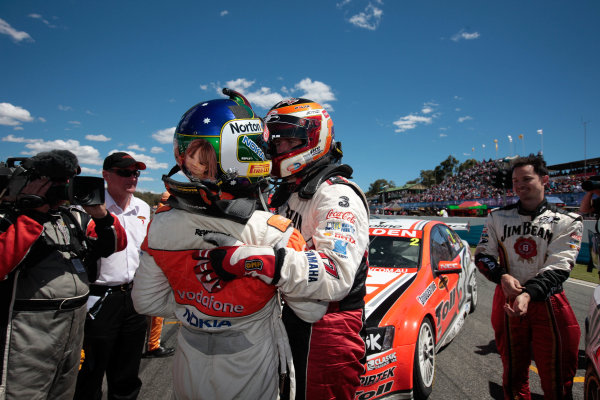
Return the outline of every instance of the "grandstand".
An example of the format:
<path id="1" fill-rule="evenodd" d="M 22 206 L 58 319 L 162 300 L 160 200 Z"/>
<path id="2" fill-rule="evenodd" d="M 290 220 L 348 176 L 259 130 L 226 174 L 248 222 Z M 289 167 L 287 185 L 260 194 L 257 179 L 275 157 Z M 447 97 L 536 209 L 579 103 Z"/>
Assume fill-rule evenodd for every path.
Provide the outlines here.
<path id="1" fill-rule="evenodd" d="M 506 168 L 507 159 L 498 159 L 479 162 L 471 168 L 455 174 L 444 179 L 441 183 L 428 188 L 420 184 L 406 185 L 401 187 L 387 188 L 370 199 L 370 211 L 375 214 L 408 214 L 433 215 L 437 210 L 451 206 L 456 206 L 468 200 L 475 200 L 491 209 L 518 201 L 510 189 L 506 190 L 500 189 L 493 186 L 492 177 L 499 169 Z M 576 161 L 548 166 L 550 173 L 550 183 L 547 189 L 546 194 L 557 198 L 568 207 L 578 207 L 584 194 L 581 184 L 586 178 L 595 175 L 600 175 L 600 157 L 587 160 Z"/>

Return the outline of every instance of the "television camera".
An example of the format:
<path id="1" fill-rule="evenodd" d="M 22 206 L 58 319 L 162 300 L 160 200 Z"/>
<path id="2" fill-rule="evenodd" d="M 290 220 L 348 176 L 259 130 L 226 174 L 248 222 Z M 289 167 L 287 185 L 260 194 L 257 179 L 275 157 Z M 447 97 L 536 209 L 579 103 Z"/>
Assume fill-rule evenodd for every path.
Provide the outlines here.
<path id="1" fill-rule="evenodd" d="M 590 191 L 596 190 L 600 189 L 600 175 L 595 175 L 586 180 L 582 182 L 582 189 L 589 192 Z"/>
<path id="2" fill-rule="evenodd" d="M 5 163 L 0 161 L 0 202 L 3 208 L 28 209 L 39 207 L 46 203 L 58 200 L 67 200 L 74 205 L 98 205 L 104 203 L 104 179 L 97 177 L 77 176 L 80 170 L 75 157 L 72 153 L 62 150 L 55 150 L 48 152 L 42 153 L 30 158 L 16 157 L 8 158 Z M 46 194 L 45 198 L 35 195 L 21 193 L 27 184 L 41 177 L 48 177 L 53 183 Z"/>

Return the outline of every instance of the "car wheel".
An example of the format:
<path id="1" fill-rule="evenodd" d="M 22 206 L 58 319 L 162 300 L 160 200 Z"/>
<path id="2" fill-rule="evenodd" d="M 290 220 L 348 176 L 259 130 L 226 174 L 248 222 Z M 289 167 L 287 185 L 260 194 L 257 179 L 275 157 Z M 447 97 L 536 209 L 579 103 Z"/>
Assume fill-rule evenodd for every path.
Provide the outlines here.
<path id="1" fill-rule="evenodd" d="M 420 327 L 415 350 L 413 372 L 413 390 L 415 399 L 427 399 L 431 393 L 434 379 L 435 369 L 435 343 L 433 327 L 429 319 L 424 319 Z"/>
<path id="2" fill-rule="evenodd" d="M 471 297 L 470 298 L 470 309 L 469 313 L 473 313 L 475 310 L 477 306 L 478 300 L 477 281 L 476 277 L 476 273 L 473 273 L 469 284 L 469 289 Z"/>
<path id="3" fill-rule="evenodd" d="M 600 381 L 592 363 L 589 363 L 586 372 L 585 376 L 584 391 L 584 400 L 596 400 L 600 399 Z"/>

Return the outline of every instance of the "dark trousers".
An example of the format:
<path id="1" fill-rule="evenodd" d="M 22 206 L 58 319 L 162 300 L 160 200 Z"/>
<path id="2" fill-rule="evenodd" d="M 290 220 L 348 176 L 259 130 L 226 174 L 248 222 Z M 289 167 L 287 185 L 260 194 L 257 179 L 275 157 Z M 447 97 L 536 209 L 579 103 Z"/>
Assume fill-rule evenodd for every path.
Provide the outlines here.
<path id="1" fill-rule="evenodd" d="M 141 358 L 143 350 L 147 325 L 145 316 L 137 314 L 133 306 L 130 290 L 124 291 L 117 290 L 107 295 L 94 319 L 88 317 L 85 324 L 85 332 L 83 346 L 85 358 L 78 376 L 76 388 L 75 399 L 88 400 L 100 400 L 102 396 L 102 384 L 105 372 L 108 388 L 108 399 L 137 399 L 142 383 L 138 376 Z"/>

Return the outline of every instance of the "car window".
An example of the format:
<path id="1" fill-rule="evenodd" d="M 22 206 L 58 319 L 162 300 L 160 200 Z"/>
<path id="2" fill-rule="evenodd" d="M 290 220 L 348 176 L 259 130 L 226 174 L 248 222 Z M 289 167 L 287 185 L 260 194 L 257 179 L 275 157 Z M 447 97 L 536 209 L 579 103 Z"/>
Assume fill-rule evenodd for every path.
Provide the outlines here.
<path id="1" fill-rule="evenodd" d="M 454 257 L 458 256 L 464 245 L 461 238 L 460 237 L 457 233 L 448 227 L 445 228 L 449 236 L 450 242 L 450 244 L 453 250 L 453 253 Z"/>
<path id="2" fill-rule="evenodd" d="M 419 260 L 421 240 L 417 238 L 377 236 L 370 236 L 371 241 L 369 245 L 369 264 L 371 267 L 404 268 L 417 268 Z"/>
<path id="3" fill-rule="evenodd" d="M 454 259 L 453 250 L 451 246 L 450 246 L 448 233 L 443 230 L 441 225 L 437 225 L 431 229 L 431 259 L 432 265 L 435 269 L 440 261 L 450 261 Z"/>

